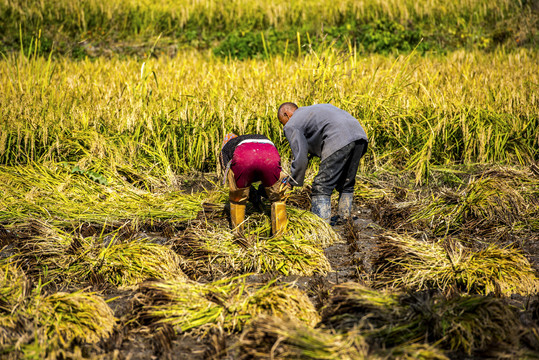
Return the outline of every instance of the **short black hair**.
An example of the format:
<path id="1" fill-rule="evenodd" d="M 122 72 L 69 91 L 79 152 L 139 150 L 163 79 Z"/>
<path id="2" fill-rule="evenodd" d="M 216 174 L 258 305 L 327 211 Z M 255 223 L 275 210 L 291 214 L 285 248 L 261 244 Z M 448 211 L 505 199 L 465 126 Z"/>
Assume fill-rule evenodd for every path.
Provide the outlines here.
<path id="1" fill-rule="evenodd" d="M 289 102 L 285 102 L 279 106 L 278 113 L 278 118 L 280 119 L 284 114 L 284 113 L 287 109 L 291 109 L 295 110 L 299 108 L 298 107 L 295 103 Z"/>

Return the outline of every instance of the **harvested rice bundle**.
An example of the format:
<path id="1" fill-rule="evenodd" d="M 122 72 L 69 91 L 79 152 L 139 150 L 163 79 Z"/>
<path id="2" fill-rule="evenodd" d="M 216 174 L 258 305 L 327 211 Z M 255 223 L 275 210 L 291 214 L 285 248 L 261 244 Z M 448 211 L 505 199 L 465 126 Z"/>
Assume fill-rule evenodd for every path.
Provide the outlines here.
<path id="1" fill-rule="evenodd" d="M 407 344 L 401 345 L 388 349 L 385 351 L 382 350 L 377 352 L 383 359 L 404 360 L 449 360 L 450 358 L 445 355 L 443 351 L 432 345 L 428 344 L 420 344 L 415 343 L 411 344 Z"/>
<path id="2" fill-rule="evenodd" d="M 359 330 L 363 335 L 375 339 L 381 338 L 385 345 L 391 346 L 402 344 L 416 336 L 417 319 L 408 318 L 407 321 L 402 321 L 407 318 L 409 308 L 400 304 L 400 295 L 388 292 L 376 291 L 355 283 L 344 283 L 333 288 L 329 302 L 322 310 L 322 323 L 329 328 L 344 331 L 355 329 Z"/>
<path id="3" fill-rule="evenodd" d="M 128 241 L 115 242 L 113 237 L 107 245 L 99 238 L 94 240 L 94 244 L 88 244 L 81 254 L 64 272 L 64 276 L 68 281 L 73 279 L 77 282 L 92 281 L 102 281 L 120 287 L 130 287 L 150 278 L 167 279 L 186 278 L 180 267 L 180 258 L 174 251 L 163 245 L 154 243 L 147 239 L 139 239 Z"/>
<path id="4" fill-rule="evenodd" d="M 117 232 L 99 235 L 101 236 L 83 238 L 77 235 L 70 235 L 58 229 L 48 225 L 49 235 L 32 237 L 23 241 L 15 258 L 19 262 L 28 266 L 35 277 L 46 276 L 47 281 L 81 284 L 87 282 L 100 283 L 104 282 L 117 286 L 131 286 L 150 278 L 169 279 L 185 277 L 180 267 L 180 257 L 171 249 L 163 245 L 157 244 L 146 238 L 121 241 L 117 236 Z"/>
<path id="5" fill-rule="evenodd" d="M 252 252 L 255 256 L 254 271 L 263 273 L 277 271 L 285 275 L 294 275 L 311 276 L 315 274 L 325 274 L 331 270 L 331 266 L 324 254 L 323 250 L 302 238 L 295 238 L 292 236 L 281 235 L 276 237 L 260 240 L 257 244 L 253 244 Z"/>
<path id="6" fill-rule="evenodd" d="M 519 331 L 522 327 L 515 308 L 508 305 L 503 299 L 483 296 L 464 296 L 447 299 L 439 295 L 435 296 L 420 293 L 412 295 L 379 293 L 354 283 L 347 283 L 335 287 L 329 302 L 323 309 L 322 324 L 341 331 L 357 329 L 372 343 L 382 347 L 400 346 L 413 342 L 435 342 L 444 349 L 462 351 L 469 354 L 498 346 L 513 347 L 518 346 Z"/>
<path id="7" fill-rule="evenodd" d="M 277 285 L 272 281 L 258 289 L 250 289 L 250 294 L 244 301 L 240 303 L 237 312 L 241 314 L 248 314 L 251 319 L 261 314 L 271 314 L 278 317 L 286 317 L 301 321 L 301 322 L 310 326 L 315 326 L 320 320 L 318 313 L 309 299 L 307 295 L 300 290 L 287 284 Z"/>
<path id="8" fill-rule="evenodd" d="M 292 319 L 261 315 L 244 330 L 237 345 L 237 359 L 317 359 L 338 360 L 345 359 L 350 360 L 375 359 L 375 356 L 368 356 L 369 348 L 364 339 L 360 336 L 354 333 L 347 335 L 336 334 L 323 329 L 315 329 L 305 324 Z"/>
<path id="9" fill-rule="evenodd" d="M 291 190 L 287 195 L 286 200 L 286 204 L 293 207 L 304 210 L 311 210 L 311 189 L 310 185 L 306 185 L 302 187 L 296 187 Z"/>
<path id="10" fill-rule="evenodd" d="M 30 285 L 23 271 L 18 267 L 7 259 L 0 261 L 0 313 L 7 312 L 5 313 L 10 313 L 14 307 L 23 302 L 26 298 L 30 289 Z"/>
<path id="11" fill-rule="evenodd" d="M 496 245 L 489 245 L 486 249 L 475 251 L 455 242 L 449 246 L 445 247 L 440 244 L 417 240 L 405 235 L 387 234 L 379 238 L 379 254 L 375 264 L 378 268 L 378 275 L 382 281 L 389 285 L 398 286 L 418 290 L 435 288 L 446 291 L 453 287 L 457 288 L 468 293 L 485 294 L 493 293 L 507 295 L 515 293 L 526 295 L 535 292 L 539 284 L 538 280 L 529 262 L 517 249 L 507 248 L 502 248 Z"/>
<path id="12" fill-rule="evenodd" d="M 298 240 L 304 238 L 314 245 L 323 248 L 329 247 L 339 240 L 339 236 L 331 226 L 316 215 L 309 211 L 301 210 L 291 207 L 287 207 L 288 221 L 287 229 L 290 237 Z"/>
<path id="13" fill-rule="evenodd" d="M 64 272 L 76 258 L 77 247 L 84 241 L 82 238 L 67 233 L 58 228 L 47 223 L 38 220 L 34 220 L 27 224 L 22 224 L 16 225 L 19 229 L 29 227 L 28 231 L 38 235 L 25 237 L 17 241 L 15 245 L 18 251 L 14 256 L 14 260 L 26 268 L 29 276 L 37 278 L 47 275 L 46 281 L 55 281 L 62 280 L 62 276 Z"/>
<path id="14" fill-rule="evenodd" d="M 500 348 L 504 349 L 518 347 L 519 333 L 522 325 L 518 319 L 517 310 L 510 306 L 502 299 L 490 297 L 474 296 L 463 296 L 447 300 L 435 301 L 432 305 L 432 313 L 422 321 L 429 325 L 429 330 L 433 338 L 440 341 L 440 346 L 453 350 L 459 350 L 469 354 L 475 351 L 485 350 L 491 348 Z M 433 324 L 428 323 L 434 319 Z"/>
<path id="15" fill-rule="evenodd" d="M 0 167 L 0 180 L 3 184 L 4 195 L 0 199 L 0 208 L 10 209 L 0 214 L 0 221 L 20 222 L 37 216 L 53 224 L 67 227 L 85 222 L 96 224 L 122 225 L 129 218 L 133 226 L 146 219 L 155 219 L 182 222 L 194 219 L 201 210 L 203 201 L 219 200 L 220 194 L 205 192 L 190 194 L 174 191 L 170 191 L 158 194 L 135 188 L 126 182 L 118 179 L 106 185 L 99 184 L 86 177 L 66 171 L 63 167 L 57 164 L 51 164 L 47 167 L 35 165 L 31 166 Z"/>
<path id="16" fill-rule="evenodd" d="M 339 240 L 339 236 L 332 227 L 310 211 L 300 208 L 292 206 L 286 206 L 288 221 L 287 227 L 289 236 L 296 238 L 307 238 L 313 244 L 324 248 L 332 245 L 335 241 Z M 271 226 L 270 217 L 266 210 L 264 214 L 253 210 L 245 220 L 244 226 L 247 236 L 266 237 L 271 237 Z M 225 203 L 229 200 L 223 193 L 222 188 L 219 188 L 212 192 L 213 198 Z M 213 204 L 205 203 L 204 210 L 210 213 L 221 209 L 219 205 Z"/>
<path id="17" fill-rule="evenodd" d="M 91 293 L 80 292 L 70 293 L 59 292 L 42 298 L 34 300 L 32 305 L 28 310 L 29 315 L 35 315 L 35 320 L 39 325 L 46 330 L 46 336 L 61 345 L 66 346 L 75 339 L 90 343 L 95 343 L 111 334 L 116 321 L 112 311 L 102 298 Z"/>
<path id="18" fill-rule="evenodd" d="M 0 355 L 7 354 L 14 355 L 13 359 L 18 358 L 23 354 L 35 358 L 57 358 L 58 353 L 69 348 L 75 342 L 96 343 L 100 340 L 109 336 L 112 332 L 116 322 L 113 312 L 102 298 L 91 293 L 80 292 L 70 293 L 59 292 L 48 296 L 40 295 L 41 286 L 37 287 L 31 295 L 15 305 L 10 313 L 5 316 L 0 314 L 0 318 L 7 318 L 11 321 L 2 323 L 0 334 Z"/>
<path id="19" fill-rule="evenodd" d="M 482 177 L 470 182 L 464 190 L 456 192 L 449 190 L 445 191 L 433 201 L 424 202 L 410 218 L 411 222 L 426 224 L 433 228 L 435 234 L 439 234 L 470 229 L 488 231 L 492 228 L 500 225 L 509 226 L 518 221 L 525 215 L 530 206 L 535 207 L 539 206 L 539 199 L 530 197 L 530 190 L 521 184 L 526 180 L 517 178 L 510 181 L 506 178 L 494 177 Z"/>
<path id="20" fill-rule="evenodd" d="M 259 273 L 274 272 L 279 272 L 285 275 L 304 275 L 308 276 L 318 273 L 327 273 L 330 269 L 330 265 L 321 248 L 302 237 L 297 238 L 292 235 L 282 235 L 275 237 L 262 237 L 255 235 L 251 235 L 244 238 L 235 238 L 229 228 L 214 226 L 197 227 L 192 228 L 181 237 L 171 240 L 170 244 L 174 250 L 186 258 L 184 264 L 188 273 L 195 271 L 200 275 L 211 273 L 232 274 L 251 272 Z"/>
<path id="21" fill-rule="evenodd" d="M 20 314 L 23 310 L 23 306 L 30 292 L 30 284 L 23 271 L 13 264 L 7 258 L 0 262 L 0 355 L 3 353 L 2 349 L 8 346 L 14 339 L 18 339 L 25 330 L 21 327 Z"/>
<path id="22" fill-rule="evenodd" d="M 200 284 L 188 281 L 162 281 L 146 282 L 139 287 L 144 296 L 141 301 L 143 306 L 140 317 L 144 321 L 155 325 L 168 324 L 174 327 L 178 333 L 193 329 L 203 332 L 214 326 L 219 325 L 229 331 L 240 330 L 253 318 L 259 314 L 264 313 L 280 316 L 293 316 L 312 325 L 318 322 L 319 318 L 313 305 L 304 293 L 287 285 L 277 285 L 272 282 L 260 288 L 253 284 L 246 284 L 245 277 L 240 277 L 207 284 Z"/>
<path id="23" fill-rule="evenodd" d="M 373 186 L 367 182 L 365 178 L 363 178 L 362 181 L 358 181 L 355 186 L 354 191 L 354 197 L 357 197 L 364 201 L 369 201 L 373 200 L 382 199 L 392 196 L 392 190 Z"/>

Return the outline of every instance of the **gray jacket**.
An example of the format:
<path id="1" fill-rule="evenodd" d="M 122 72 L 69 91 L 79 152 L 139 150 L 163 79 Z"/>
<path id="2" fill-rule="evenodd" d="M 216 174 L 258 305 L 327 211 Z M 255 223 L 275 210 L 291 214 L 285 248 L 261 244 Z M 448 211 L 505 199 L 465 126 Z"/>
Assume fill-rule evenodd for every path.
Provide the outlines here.
<path id="1" fill-rule="evenodd" d="M 291 165 L 291 175 L 293 179 L 292 185 L 301 186 L 303 184 L 308 163 L 308 154 L 320 157 L 322 161 L 338 150 L 354 141 L 362 139 L 368 141 L 367 136 L 359 121 L 347 112 L 330 104 L 318 104 L 310 106 L 298 108 L 293 114 L 283 128 L 286 137 L 290 145 L 292 152 L 294 158 Z"/>

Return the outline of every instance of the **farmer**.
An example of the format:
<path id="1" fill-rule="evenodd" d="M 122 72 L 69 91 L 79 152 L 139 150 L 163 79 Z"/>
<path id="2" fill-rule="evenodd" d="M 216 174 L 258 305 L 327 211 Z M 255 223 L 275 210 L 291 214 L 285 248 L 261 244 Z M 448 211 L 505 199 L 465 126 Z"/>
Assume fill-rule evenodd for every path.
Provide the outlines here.
<path id="1" fill-rule="evenodd" d="M 248 199 L 251 184 L 260 181 L 268 198 L 272 202 L 271 211 L 272 233 L 275 235 L 284 232 L 287 221 L 284 199 L 284 193 L 287 188 L 283 182 L 285 177 L 281 170 L 281 161 L 280 156 L 274 144 L 265 135 L 244 135 L 240 136 L 230 133 L 225 136 L 220 156 L 220 160 L 224 173 L 225 182 L 228 179 L 229 189 L 230 211 L 231 223 L 234 228 L 242 232 L 246 204 Z"/>
<path id="2" fill-rule="evenodd" d="M 293 160 L 291 164 L 291 174 L 290 185 L 295 186 L 303 186 L 308 160 L 308 155 L 313 155 L 321 158 L 319 173 L 315 176 L 312 186 L 312 207 L 311 211 L 329 223 L 331 215 L 331 205 L 330 196 L 335 188 L 339 193 L 338 218 L 347 219 L 351 216 L 355 179 L 360 160 L 367 149 L 368 140 L 365 132 L 358 120 L 347 112 L 330 104 L 318 104 L 299 108 L 295 103 L 287 102 L 280 105 L 278 112 L 278 118 L 283 127 L 284 133 L 292 150 Z"/>

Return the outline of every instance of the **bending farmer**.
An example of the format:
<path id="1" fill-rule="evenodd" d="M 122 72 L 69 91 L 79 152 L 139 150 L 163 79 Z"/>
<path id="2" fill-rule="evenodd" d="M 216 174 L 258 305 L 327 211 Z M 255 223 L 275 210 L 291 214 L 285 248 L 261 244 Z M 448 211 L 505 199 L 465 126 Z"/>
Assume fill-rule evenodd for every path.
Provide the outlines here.
<path id="1" fill-rule="evenodd" d="M 279 106 L 278 113 L 278 118 L 283 127 L 284 133 L 291 147 L 293 158 L 291 166 L 291 184 L 295 186 L 303 185 L 308 162 L 308 156 L 313 155 L 321 158 L 320 169 L 312 184 L 312 212 L 329 222 L 331 214 L 331 205 L 330 196 L 335 188 L 339 193 L 339 216 L 349 218 L 351 214 L 355 179 L 360 160 L 367 149 L 368 140 L 365 131 L 357 120 L 347 112 L 330 104 L 318 104 L 299 108 L 296 104 L 288 102 Z"/>
<path id="2" fill-rule="evenodd" d="M 271 209 L 272 233 L 275 235 L 284 231 L 287 221 L 285 205 L 283 201 L 286 188 L 284 181 L 285 177 L 281 170 L 281 161 L 279 153 L 273 143 L 266 137 L 262 135 L 246 135 L 238 136 L 234 134 L 226 134 L 220 156 L 221 165 L 224 170 L 224 176 L 229 185 L 230 213 L 232 226 L 241 232 L 243 228 L 243 223 L 245 216 L 245 207 L 248 199 L 251 184 L 260 181 L 264 187 L 268 198 L 272 203 Z"/>

